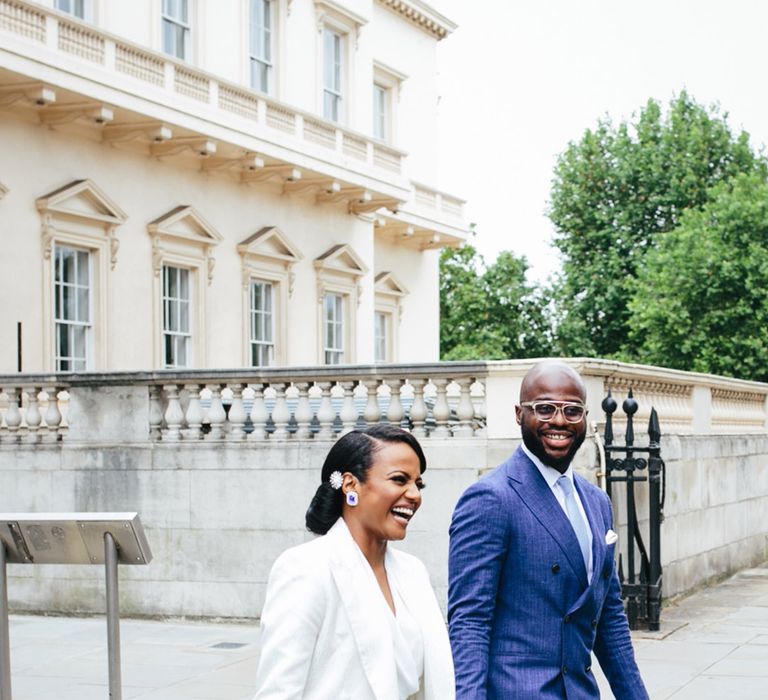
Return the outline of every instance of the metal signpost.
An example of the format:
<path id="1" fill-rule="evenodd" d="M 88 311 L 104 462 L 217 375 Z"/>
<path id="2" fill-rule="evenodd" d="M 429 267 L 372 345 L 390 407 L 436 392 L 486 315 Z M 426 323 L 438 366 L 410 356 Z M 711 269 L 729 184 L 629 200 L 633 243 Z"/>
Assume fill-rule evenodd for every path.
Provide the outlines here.
<path id="1" fill-rule="evenodd" d="M 118 583 L 117 565 L 146 565 L 153 559 L 138 513 L 0 513 L 0 700 L 11 700 L 8 594 L 6 564 L 85 564 L 105 566 L 109 678 L 109 699 L 122 700 L 120 656 Z"/>
<path id="2" fill-rule="evenodd" d="M 601 403 L 606 415 L 604 442 L 607 460 L 605 474 L 607 496 L 612 497 L 612 483 L 626 483 L 626 514 L 627 520 L 626 579 L 621 554 L 619 560 L 619 575 L 622 586 L 622 595 L 627 601 L 627 615 L 630 629 L 638 629 L 638 620 L 643 620 L 651 631 L 659 631 L 662 594 L 662 575 L 660 533 L 665 496 L 665 465 L 660 453 L 661 434 L 657 412 L 652 407 L 648 427 L 649 442 L 647 446 L 634 445 L 633 417 L 639 408 L 631 389 L 622 405 L 627 421 L 624 446 L 614 445 L 612 418 L 618 406 L 616 400 L 609 394 Z M 636 504 L 635 484 L 648 481 L 649 528 L 649 552 L 646 548 L 641 534 Z M 639 572 L 635 562 L 635 548 L 640 554 Z M 647 454 L 647 458 L 636 456 L 636 453 Z M 643 475 L 647 468 L 647 476 Z"/>

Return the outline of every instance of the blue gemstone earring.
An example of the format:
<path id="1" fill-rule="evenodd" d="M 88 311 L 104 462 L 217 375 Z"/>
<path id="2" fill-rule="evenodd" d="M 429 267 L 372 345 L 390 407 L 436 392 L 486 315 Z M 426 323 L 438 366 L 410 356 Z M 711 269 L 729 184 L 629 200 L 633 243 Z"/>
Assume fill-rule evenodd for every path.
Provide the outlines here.
<path id="1" fill-rule="evenodd" d="M 358 504 L 358 495 L 355 491 L 351 491 L 346 494 L 346 502 L 349 506 L 353 507 Z"/>

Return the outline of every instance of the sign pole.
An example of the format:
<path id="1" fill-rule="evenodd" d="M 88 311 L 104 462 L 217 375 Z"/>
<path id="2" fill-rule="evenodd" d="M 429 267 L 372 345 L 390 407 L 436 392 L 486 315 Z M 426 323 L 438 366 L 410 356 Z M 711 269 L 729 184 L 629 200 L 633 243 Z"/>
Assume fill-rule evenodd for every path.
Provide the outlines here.
<path id="1" fill-rule="evenodd" d="M 0 540 L 0 700 L 12 700 L 11 691 L 10 658 L 9 623 L 8 596 L 6 561 L 6 552 L 5 545 Z"/>
<path id="2" fill-rule="evenodd" d="M 110 533 L 106 531 L 104 535 L 105 557 L 107 618 L 109 681 L 109 700 L 122 700 L 120 644 L 118 582 L 118 556 L 115 541 Z"/>

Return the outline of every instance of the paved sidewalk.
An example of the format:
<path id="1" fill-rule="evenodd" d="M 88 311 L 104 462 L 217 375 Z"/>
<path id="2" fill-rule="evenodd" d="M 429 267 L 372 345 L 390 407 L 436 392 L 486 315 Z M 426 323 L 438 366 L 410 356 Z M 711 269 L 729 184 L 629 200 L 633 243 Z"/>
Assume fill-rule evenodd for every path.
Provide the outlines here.
<path id="1" fill-rule="evenodd" d="M 660 633 L 634 633 L 635 646 L 642 672 L 654 700 L 765 700 L 768 696 L 768 565 L 745 571 L 715 587 L 700 592 L 664 609 Z M 123 700 L 242 700 L 251 699 L 258 656 L 258 626 L 241 624 L 123 620 L 121 624 L 123 688 Z M 106 621 L 98 618 L 67 618 L 15 615 L 11 617 L 12 686 L 14 700 L 105 700 L 108 696 L 106 636 Z M 604 699 L 613 697 L 601 677 Z"/>

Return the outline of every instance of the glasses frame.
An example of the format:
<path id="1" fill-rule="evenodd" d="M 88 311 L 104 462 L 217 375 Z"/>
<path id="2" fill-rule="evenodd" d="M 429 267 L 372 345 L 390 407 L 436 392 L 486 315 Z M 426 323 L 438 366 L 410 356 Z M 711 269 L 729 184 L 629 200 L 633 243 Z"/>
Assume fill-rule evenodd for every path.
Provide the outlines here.
<path id="1" fill-rule="evenodd" d="M 542 400 L 540 401 L 527 401 L 520 404 L 521 407 L 530 408 L 538 421 L 545 423 L 550 422 L 557 416 L 558 412 L 562 415 L 564 420 L 570 424 L 576 424 L 584 420 L 589 410 L 582 404 L 577 402 L 561 401 L 550 401 Z M 535 408 L 539 405 L 550 405 L 555 407 L 555 413 L 549 418 L 541 418 L 537 413 Z M 565 414 L 564 407 L 575 406 L 581 408 L 583 412 L 582 416 L 577 420 L 569 420 Z"/>

